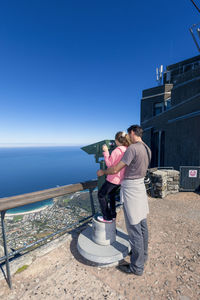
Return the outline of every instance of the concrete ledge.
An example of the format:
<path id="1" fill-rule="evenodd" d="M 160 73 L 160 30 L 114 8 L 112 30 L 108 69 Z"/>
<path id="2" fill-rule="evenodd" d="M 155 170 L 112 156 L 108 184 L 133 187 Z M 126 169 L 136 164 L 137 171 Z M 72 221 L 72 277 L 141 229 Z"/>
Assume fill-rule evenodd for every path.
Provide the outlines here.
<path id="1" fill-rule="evenodd" d="M 41 246 L 40 246 L 34 250 L 31 251 L 20 256 L 16 258 L 12 258 L 9 262 L 10 268 L 10 274 L 12 275 L 16 273 L 18 269 L 24 266 L 25 265 L 31 265 L 34 260 L 38 257 L 39 257 L 43 256 L 60 246 L 64 244 L 68 241 L 72 240 L 71 234 L 67 233 L 58 238 Z M 3 272 L 0 272 L 0 280 L 5 278 L 4 277 Z M 5 263 L 2 268 L 6 274 L 6 268 Z"/>

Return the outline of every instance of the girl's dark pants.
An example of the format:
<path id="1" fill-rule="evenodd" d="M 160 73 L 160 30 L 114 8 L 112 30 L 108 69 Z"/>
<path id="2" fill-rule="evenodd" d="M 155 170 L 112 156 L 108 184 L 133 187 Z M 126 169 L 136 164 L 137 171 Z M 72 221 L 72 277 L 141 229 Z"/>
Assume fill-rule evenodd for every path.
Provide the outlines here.
<path id="1" fill-rule="evenodd" d="M 112 218 L 116 218 L 115 196 L 115 194 L 120 185 L 118 185 L 111 183 L 106 180 L 102 186 L 98 193 L 98 197 L 101 209 L 102 214 L 104 219 L 107 220 L 112 220 Z M 107 199 L 107 195 L 109 197 L 110 201 L 110 207 Z"/>

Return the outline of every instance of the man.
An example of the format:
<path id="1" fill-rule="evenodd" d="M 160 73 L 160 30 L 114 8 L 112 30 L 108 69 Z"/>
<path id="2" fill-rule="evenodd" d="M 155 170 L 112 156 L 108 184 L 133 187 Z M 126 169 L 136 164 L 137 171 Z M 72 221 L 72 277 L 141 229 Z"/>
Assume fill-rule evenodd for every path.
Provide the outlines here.
<path id="1" fill-rule="evenodd" d="M 132 250 L 131 255 L 131 263 L 122 265 L 118 267 L 121 271 L 130 274 L 134 274 L 140 276 L 143 274 L 144 264 L 147 260 L 148 254 L 148 238 L 147 215 L 149 212 L 148 201 L 144 182 L 144 178 L 150 162 L 151 156 L 151 151 L 145 143 L 142 140 L 143 129 L 138 125 L 132 125 L 127 130 L 132 144 L 129 146 L 120 162 L 116 165 L 105 170 L 99 170 L 97 173 L 98 176 L 118 173 L 122 168 L 126 167 L 124 178 L 121 184 L 121 199 L 124 204 L 124 213 L 127 230 Z"/>

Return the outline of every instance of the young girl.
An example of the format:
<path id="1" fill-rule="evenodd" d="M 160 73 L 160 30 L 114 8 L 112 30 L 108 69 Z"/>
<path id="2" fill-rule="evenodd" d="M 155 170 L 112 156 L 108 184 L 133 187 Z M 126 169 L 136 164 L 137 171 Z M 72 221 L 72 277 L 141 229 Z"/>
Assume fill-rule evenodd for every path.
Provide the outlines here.
<path id="1" fill-rule="evenodd" d="M 115 193 L 116 191 L 119 187 L 122 180 L 124 176 L 125 169 L 124 167 L 121 171 L 113 175 L 107 175 L 106 181 L 104 183 L 98 193 L 98 199 L 100 204 L 102 215 L 97 217 L 97 220 L 101 222 L 106 222 L 110 223 L 116 218 L 115 197 Z M 116 133 L 115 138 L 115 142 L 117 146 L 112 152 L 110 156 L 108 149 L 109 148 L 105 145 L 104 144 L 102 148 L 104 152 L 103 153 L 105 161 L 107 167 L 110 167 L 115 165 L 119 163 L 123 156 L 127 148 L 130 144 L 129 135 L 124 132 L 120 132 L 122 131 Z M 110 202 L 110 207 L 108 206 L 108 202 L 106 198 L 108 196 L 109 196 Z"/>

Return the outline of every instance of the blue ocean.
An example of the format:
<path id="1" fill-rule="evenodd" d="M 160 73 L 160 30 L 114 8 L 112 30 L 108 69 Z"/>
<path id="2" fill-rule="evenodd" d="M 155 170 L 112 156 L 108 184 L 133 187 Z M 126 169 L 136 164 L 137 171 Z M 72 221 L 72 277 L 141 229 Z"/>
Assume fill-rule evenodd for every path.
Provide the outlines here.
<path id="1" fill-rule="evenodd" d="M 93 155 L 89 155 L 78 147 L 66 147 L 48 147 L 4 148 L 0 148 L 0 198 L 5 197 L 27 193 L 69 184 L 77 183 L 98 178 L 96 177 L 96 172 L 100 165 L 96 163 Z M 17 213 L 26 211 L 36 209 L 44 205 L 50 204 L 53 200 L 48 200 L 9 210 L 9 213 Z"/>

